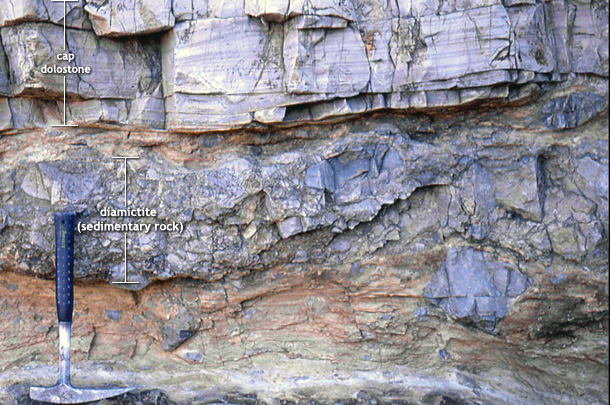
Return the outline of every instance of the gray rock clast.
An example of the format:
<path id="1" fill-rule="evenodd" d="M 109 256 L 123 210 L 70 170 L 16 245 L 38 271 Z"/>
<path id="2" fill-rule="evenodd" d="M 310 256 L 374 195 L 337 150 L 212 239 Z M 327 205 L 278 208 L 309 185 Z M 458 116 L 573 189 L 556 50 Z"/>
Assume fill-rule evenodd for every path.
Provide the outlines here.
<path id="1" fill-rule="evenodd" d="M 424 291 L 424 297 L 443 308 L 450 314 L 461 320 L 467 319 L 480 324 L 486 329 L 493 331 L 498 320 L 502 319 L 508 312 L 508 300 L 521 294 L 527 289 L 529 282 L 528 277 L 521 273 L 514 264 L 494 260 L 490 254 L 469 248 L 453 249 L 448 250 L 446 260 L 442 267 L 434 274 Z"/>
<path id="2" fill-rule="evenodd" d="M 543 3 L 485 0 L 468 3 L 418 3 L 391 1 L 216 1 L 85 0 L 68 4 L 68 47 L 80 66 L 91 66 L 94 71 L 91 75 L 68 75 L 68 119 L 82 125 L 103 125 L 201 132 L 257 125 L 287 125 L 385 109 L 422 110 L 466 105 L 475 102 L 512 103 L 527 97 L 550 82 L 566 81 L 571 73 L 608 77 L 608 3 L 597 1 L 586 3 L 557 0 Z M 62 76 L 42 76 L 37 68 L 53 60 L 62 45 L 63 4 L 28 0 L 16 2 L 4 0 L 0 18 L 0 93 L 10 100 L 0 99 L 0 130 L 18 130 L 43 127 L 60 122 L 62 107 L 55 100 L 63 90 Z M 564 107 L 576 111 L 587 110 L 579 120 L 600 110 L 594 93 L 585 99 L 572 98 Z M 548 111 L 551 126 L 562 126 L 562 116 Z M 566 126 L 574 119 L 567 111 Z M 27 109 L 17 107 L 27 102 Z"/>
<path id="3" fill-rule="evenodd" d="M 547 128 L 555 130 L 574 128 L 585 123 L 600 113 L 606 106 L 606 99 L 602 96 L 595 93 L 588 92 L 586 93 L 573 93 L 567 96 L 553 99 L 546 102 L 542 109 L 542 120 Z"/>

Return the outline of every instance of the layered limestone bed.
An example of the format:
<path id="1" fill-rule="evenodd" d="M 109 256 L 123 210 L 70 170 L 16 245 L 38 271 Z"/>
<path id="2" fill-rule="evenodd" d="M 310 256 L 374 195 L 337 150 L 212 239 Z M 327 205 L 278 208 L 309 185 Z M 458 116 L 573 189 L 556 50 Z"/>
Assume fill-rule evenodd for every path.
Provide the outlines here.
<path id="1" fill-rule="evenodd" d="M 608 1 L 495 1 L 311 0 L 305 1 L 95 0 L 65 3 L 42 0 L 1 0 L 0 19 L 0 403 L 29 404 L 28 386 L 54 384 L 57 372 L 53 212 L 72 209 L 78 216 L 75 255 L 75 316 L 73 328 L 73 381 L 78 386 L 137 385 L 137 391 L 102 404 L 144 403 L 177 404 L 239 403 L 454 404 L 608 403 Z M 150 213 L 128 217 L 107 215 L 126 206 Z M 130 224 L 141 230 L 123 233 L 119 226 Z M 48 74 L 69 67 L 81 73 Z M 126 277 L 137 284 L 111 284 Z"/>

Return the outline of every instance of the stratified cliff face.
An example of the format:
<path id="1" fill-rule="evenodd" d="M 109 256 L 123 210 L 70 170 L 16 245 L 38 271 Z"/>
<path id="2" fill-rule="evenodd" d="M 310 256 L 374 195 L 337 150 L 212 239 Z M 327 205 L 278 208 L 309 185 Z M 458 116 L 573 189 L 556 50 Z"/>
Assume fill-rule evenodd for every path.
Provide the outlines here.
<path id="1" fill-rule="evenodd" d="M 202 0 L 82 0 L 65 4 L 44 0 L 1 0 L 0 19 L 0 403 L 28 403 L 27 387 L 55 382 L 57 327 L 54 302 L 53 211 L 77 211 L 75 320 L 73 328 L 73 378 L 77 385 L 136 384 L 140 390 L 111 403 L 393 403 L 456 404 L 608 403 L 608 1 L 504 0 L 410 2 L 401 0 Z M 107 213 L 126 207 L 156 212 L 147 216 L 116 217 Z M 79 73 L 51 73 L 69 67 Z M 119 224 L 139 228 L 124 233 Z M 139 284 L 111 284 L 126 279 Z"/>

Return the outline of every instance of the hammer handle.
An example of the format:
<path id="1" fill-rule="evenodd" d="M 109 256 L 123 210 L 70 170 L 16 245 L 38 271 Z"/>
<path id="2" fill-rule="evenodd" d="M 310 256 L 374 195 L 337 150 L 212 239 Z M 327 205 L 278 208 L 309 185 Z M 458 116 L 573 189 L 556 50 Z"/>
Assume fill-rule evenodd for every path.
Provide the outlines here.
<path id="1" fill-rule="evenodd" d="M 73 288 L 74 233 L 75 229 L 76 214 L 71 212 L 65 212 L 54 214 L 56 243 L 56 302 L 59 322 L 72 322 L 73 306 L 74 301 Z"/>

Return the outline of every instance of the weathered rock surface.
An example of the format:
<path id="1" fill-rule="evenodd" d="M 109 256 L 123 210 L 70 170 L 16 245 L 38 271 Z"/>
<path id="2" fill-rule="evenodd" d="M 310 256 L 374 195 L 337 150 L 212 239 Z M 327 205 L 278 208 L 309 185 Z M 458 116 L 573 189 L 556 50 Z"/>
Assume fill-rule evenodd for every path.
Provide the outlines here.
<path id="1" fill-rule="evenodd" d="M 586 3 L 557 0 L 541 4 L 488 0 L 465 4 L 355 1 L 310 1 L 272 2 L 261 0 L 208 2 L 204 1 L 92 0 L 85 3 L 68 3 L 68 50 L 76 55 L 72 65 L 91 66 L 94 72 L 86 77 L 67 75 L 68 94 L 81 99 L 107 99 L 123 106 L 91 105 L 84 107 L 68 102 L 68 117 L 82 125 L 136 128 L 151 127 L 173 131 L 198 132 L 254 126 L 286 126 L 386 109 L 424 110 L 481 103 L 519 103 L 549 83 L 566 81 L 571 73 L 608 77 L 608 3 L 601 1 Z M 7 1 L 2 27 L 5 61 L 0 62 L 0 94 L 15 97 L 25 95 L 43 100 L 55 99 L 63 90 L 62 75 L 40 75 L 40 67 L 54 62 L 62 43 L 63 9 L 59 3 L 46 6 L 38 2 Z M 38 126 L 55 124 L 56 114 L 46 114 Z M 101 39 L 97 36 L 131 36 L 135 35 L 140 39 Z M 130 118 L 132 102 L 138 111 Z M 168 31 L 161 35 L 145 36 L 158 31 Z M 4 130 L 21 128 L 5 124 Z"/>
<path id="2" fill-rule="evenodd" d="M 478 323 L 482 323 L 485 329 L 494 330 L 497 321 L 503 318 L 508 313 L 508 298 L 520 295 L 527 289 L 529 282 L 527 276 L 523 275 L 516 267 L 507 262 L 496 262 L 484 252 L 470 249 L 450 249 L 447 254 L 447 258 L 444 264 L 432 278 L 424 291 L 424 297 L 441 306 L 450 314 L 460 319 L 465 319 Z"/>
<path id="3" fill-rule="evenodd" d="M 366 404 L 437 403 L 608 403 L 608 2 L 560 0 L 538 3 L 529 0 L 425 2 L 383 0 L 239 1 L 175 0 L 166 2 L 109 0 L 68 3 L 67 43 L 73 66 L 91 66 L 91 75 L 66 75 L 66 106 L 63 99 L 63 75 L 41 75 L 41 65 L 67 66 L 56 57 L 63 51 L 63 4 L 6 0 L 0 14 L 0 404 L 29 403 L 28 386 L 54 383 L 56 372 L 53 212 L 75 210 L 80 226 L 131 224 L 151 228 L 133 232 L 81 230 L 76 237 L 73 379 L 76 385 L 136 384 L 140 391 L 102 403 L 230 404 L 325 403 Z M 108 217 L 101 210 L 122 208 L 156 209 L 152 217 Z M 110 284 L 126 276 L 135 285 Z M 70 128 L 50 127 L 64 122 L 64 107 Z M 126 184 L 124 163 L 117 156 L 128 156 Z"/>
<path id="4" fill-rule="evenodd" d="M 0 26 L 8 26 L 30 21 L 43 22 L 51 22 L 60 25 L 64 25 L 64 1 L 59 2 L 32 0 L 7 0 L 2 2 L 2 7 L 0 10 Z M 66 26 L 73 28 L 87 29 L 91 29 L 91 24 L 84 10 L 82 2 L 65 1 Z"/>
<path id="5" fill-rule="evenodd" d="M 550 129 L 559 129 L 574 128 L 586 122 L 603 110 L 607 101 L 603 96 L 593 93 L 573 93 L 568 96 L 556 98 L 545 103 L 542 110 L 543 118 L 545 126 Z"/>
<path id="6" fill-rule="evenodd" d="M 79 66 L 92 67 L 93 73 L 78 75 L 66 75 L 66 90 L 68 94 L 88 99 L 135 99 L 138 93 L 155 88 L 160 82 L 160 72 L 158 47 L 148 42 L 133 40 L 119 42 L 98 38 L 91 32 L 80 30 L 67 30 L 67 48 L 77 59 Z M 57 94 L 63 94 L 63 75 L 46 75 L 40 72 L 40 66 L 58 64 L 56 54 L 63 52 L 62 28 L 51 24 L 24 23 L 18 25 L 2 28 L 3 42 L 11 70 L 10 79 L 14 96 L 27 95 L 47 92 Z M 91 52 L 97 48 L 101 51 Z"/>
<path id="7" fill-rule="evenodd" d="M 111 374 L 138 381 L 149 373 L 150 364 L 184 374 L 185 385 L 194 384 L 187 372 L 202 366 L 218 371 L 212 396 L 228 392 L 258 393 L 262 402 L 291 398 L 345 399 L 363 389 L 386 403 L 397 397 L 420 403 L 447 379 L 459 382 L 442 389 L 450 398 L 518 403 L 559 397 L 554 384 L 567 384 L 593 402 L 608 393 L 593 381 L 585 391 L 556 376 L 565 374 L 563 358 L 587 352 L 587 364 L 607 379 L 607 346 L 600 343 L 607 332 L 607 314 L 608 156 L 604 117 L 578 127 L 579 139 L 546 129 L 541 113 L 546 100 L 533 105 L 494 113 L 468 113 L 462 118 L 438 115 L 433 118 L 391 115 L 329 126 L 307 127 L 272 134 L 245 132 L 194 137 L 170 134 L 73 131 L 57 137 L 62 141 L 39 145 L 28 132 L 3 138 L 1 265 L 7 271 L 3 299 L 12 345 L 29 336 L 41 322 L 19 318 L 10 297 L 23 297 L 23 277 L 9 271 L 48 277 L 53 273 L 51 212 L 69 206 L 78 211 L 82 223 L 96 223 L 102 206 L 123 206 L 122 167 L 109 156 L 137 154 L 141 159 L 130 161 L 129 193 L 133 206 L 158 209 L 158 218 L 133 222 L 183 222 L 183 233 L 152 232 L 129 235 L 129 279 L 140 282 L 131 298 L 113 287 L 83 286 L 81 328 L 91 321 L 100 337 L 95 339 L 83 328 L 84 360 L 111 358 L 123 360 L 129 374 Z M 76 273 L 79 280 L 115 280 L 123 277 L 121 233 L 85 233 L 78 235 Z M 338 388 L 324 396 L 312 396 L 321 380 L 360 369 L 365 380 L 381 363 L 393 364 L 383 375 L 435 377 L 430 389 L 404 382 L 410 393 L 389 394 L 390 376 L 375 387 L 360 381 L 356 392 Z M 192 400 L 194 395 L 156 379 L 155 387 L 166 390 L 176 402 Z M 38 281 L 50 300 L 44 316 L 46 328 L 53 326 L 52 283 Z M 515 387 L 493 395 L 489 383 L 498 377 Z M 23 363 L 34 346 L 25 345 L 21 361 L 12 354 L 2 368 Z M 226 367 L 242 373 L 244 360 L 253 368 L 247 378 L 225 373 Z M 283 364 L 280 375 L 255 381 L 269 373 L 268 364 Z M 543 367 L 554 382 L 525 371 L 527 367 Z M 476 364 L 488 371 L 464 374 L 454 370 Z M 507 369 L 501 353 L 509 352 L 518 365 Z M 534 381 L 535 392 L 519 383 L 525 374 Z M 53 345 L 54 331 L 50 330 L 38 344 Z M 472 345 L 489 355 L 482 367 Z M 40 317 L 38 300 L 26 304 Z M 55 360 L 50 347 L 44 357 L 50 364 Z M 319 361 L 336 365 L 321 372 Z M 245 382 L 238 386 L 228 383 L 236 378 Z M 19 374 L 21 379 L 32 379 L 35 374 Z M 188 280 L 156 283 L 177 277 Z M 601 377 L 582 371 L 598 382 Z M 177 358 L 166 361 L 166 351 Z"/>
<path id="8" fill-rule="evenodd" d="M 100 36 L 121 36 L 139 34 L 148 34 L 168 29 L 173 27 L 175 21 L 172 9 L 171 0 L 110 0 L 88 0 L 84 8 L 88 14 L 96 34 Z"/>
<path id="9" fill-rule="evenodd" d="M 244 10 L 247 15 L 268 21 L 275 22 L 283 22 L 292 17 L 307 15 L 305 16 L 337 17 L 349 21 L 355 20 L 356 16 L 353 5 L 351 1 L 317 0 L 313 1 L 295 0 L 297 1 L 282 0 L 278 1 L 262 0 L 254 0 L 252 1 L 246 1 Z"/>

